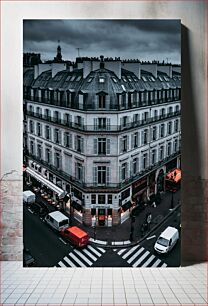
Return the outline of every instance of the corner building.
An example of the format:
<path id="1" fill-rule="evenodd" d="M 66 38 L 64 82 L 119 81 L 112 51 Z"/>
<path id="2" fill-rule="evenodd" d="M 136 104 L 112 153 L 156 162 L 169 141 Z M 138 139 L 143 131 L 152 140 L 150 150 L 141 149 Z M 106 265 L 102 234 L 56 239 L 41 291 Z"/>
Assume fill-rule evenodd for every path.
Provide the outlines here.
<path id="1" fill-rule="evenodd" d="M 25 150 L 28 162 L 28 167 L 70 194 L 72 211 L 75 218 L 86 225 L 109 226 L 120 224 L 127 219 L 133 202 L 145 201 L 150 194 L 165 191 L 165 183 L 164 178 L 167 172 L 175 168 L 180 168 L 180 150 L 181 128 L 180 120 L 181 108 L 181 85 L 180 66 L 155 62 L 141 62 L 137 60 L 130 60 L 122 61 L 118 58 L 101 58 L 77 58 L 76 64 L 71 66 L 61 63 L 39 64 L 32 70 L 26 71 L 24 75 L 24 102 L 26 106 L 27 137 Z"/>

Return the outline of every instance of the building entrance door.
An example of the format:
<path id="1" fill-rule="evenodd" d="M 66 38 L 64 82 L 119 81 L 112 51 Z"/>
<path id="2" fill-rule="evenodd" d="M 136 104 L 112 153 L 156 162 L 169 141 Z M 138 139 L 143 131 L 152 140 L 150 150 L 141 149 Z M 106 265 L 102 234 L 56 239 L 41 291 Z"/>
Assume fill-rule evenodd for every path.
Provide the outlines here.
<path id="1" fill-rule="evenodd" d="M 98 209 L 98 225 L 101 226 L 105 226 L 106 215 L 105 214 L 105 209 Z"/>

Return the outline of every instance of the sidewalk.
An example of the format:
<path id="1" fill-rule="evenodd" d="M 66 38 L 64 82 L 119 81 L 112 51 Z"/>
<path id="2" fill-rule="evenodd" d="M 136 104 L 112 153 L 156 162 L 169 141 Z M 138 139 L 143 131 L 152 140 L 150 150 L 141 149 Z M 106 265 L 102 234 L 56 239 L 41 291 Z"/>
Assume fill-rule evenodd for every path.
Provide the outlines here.
<path id="1" fill-rule="evenodd" d="M 76 219 L 72 218 L 72 225 L 77 226 L 81 228 L 85 231 L 89 233 L 90 237 L 91 237 L 90 242 L 105 246 L 112 246 L 110 247 L 129 245 L 133 245 L 140 240 L 155 227 L 161 223 L 167 215 L 171 213 L 170 209 L 171 205 L 171 199 L 172 195 L 168 192 L 161 195 L 162 199 L 160 204 L 156 208 L 148 206 L 142 211 L 140 213 L 136 218 L 134 225 L 133 241 L 130 241 L 131 222 L 131 218 L 130 218 L 120 225 L 109 227 L 97 227 L 94 231 L 94 228 L 86 226 L 78 222 Z M 144 223 L 147 212 L 152 214 L 152 219 L 149 230 L 143 233 L 143 237 L 140 230 L 143 223 Z M 174 208 L 178 207 L 180 198 L 180 191 L 173 194 L 174 200 Z"/>

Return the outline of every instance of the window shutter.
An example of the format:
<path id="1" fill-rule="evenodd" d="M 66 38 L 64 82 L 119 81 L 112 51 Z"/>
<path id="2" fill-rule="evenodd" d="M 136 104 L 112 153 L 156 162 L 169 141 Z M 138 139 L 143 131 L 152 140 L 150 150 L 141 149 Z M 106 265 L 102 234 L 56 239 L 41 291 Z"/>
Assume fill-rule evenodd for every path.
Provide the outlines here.
<path id="1" fill-rule="evenodd" d="M 58 140 L 59 144 L 62 144 L 62 137 L 61 139 L 62 135 L 62 134 L 60 130 L 58 132 Z"/>
<path id="2" fill-rule="evenodd" d="M 93 169 L 93 184 L 96 185 L 98 180 L 97 173 L 97 166 L 94 166 Z"/>
<path id="3" fill-rule="evenodd" d="M 82 166 L 82 180 L 84 183 L 85 179 L 85 168 L 86 167 Z"/>
<path id="4" fill-rule="evenodd" d="M 72 134 L 69 134 L 69 147 L 72 148 Z"/>
<path id="5" fill-rule="evenodd" d="M 64 143 L 63 143 L 66 148 L 67 140 L 67 133 L 65 131 L 64 136 Z"/>
<path id="6" fill-rule="evenodd" d="M 119 140 L 119 152 L 122 153 L 123 149 L 123 140 L 121 137 Z"/>
<path id="7" fill-rule="evenodd" d="M 94 144 L 94 154 L 96 154 L 97 156 L 98 152 L 98 140 L 96 138 L 93 140 Z"/>
<path id="8" fill-rule="evenodd" d="M 84 153 L 84 140 L 82 136 L 81 141 L 81 152 Z"/>
<path id="9" fill-rule="evenodd" d="M 127 135 L 127 151 L 129 151 L 129 135 Z"/>
<path id="10" fill-rule="evenodd" d="M 122 179 L 122 168 L 123 167 L 119 166 L 119 180 L 121 183 Z"/>
<path id="11" fill-rule="evenodd" d="M 81 118 L 81 124 L 83 128 L 84 126 L 84 118 Z"/>
<path id="12" fill-rule="evenodd" d="M 78 171 L 78 166 L 76 162 L 75 164 L 75 176 L 77 179 Z"/>
<path id="13" fill-rule="evenodd" d="M 107 120 L 107 130 L 110 130 L 110 118 L 107 118 L 106 122 Z"/>
<path id="14" fill-rule="evenodd" d="M 107 172 L 106 173 L 106 181 L 108 185 L 110 182 L 110 167 L 106 167 Z"/>
<path id="15" fill-rule="evenodd" d="M 98 130 L 98 119 L 96 118 L 94 118 L 94 130 Z"/>
<path id="16" fill-rule="evenodd" d="M 111 142 L 110 138 L 107 138 L 107 154 L 110 154 L 110 142 Z"/>
<path id="17" fill-rule="evenodd" d="M 77 150 L 77 137 L 78 136 L 74 135 L 74 149 Z"/>
<path id="18" fill-rule="evenodd" d="M 135 148 L 134 147 L 134 134 L 131 134 L 131 149 Z"/>

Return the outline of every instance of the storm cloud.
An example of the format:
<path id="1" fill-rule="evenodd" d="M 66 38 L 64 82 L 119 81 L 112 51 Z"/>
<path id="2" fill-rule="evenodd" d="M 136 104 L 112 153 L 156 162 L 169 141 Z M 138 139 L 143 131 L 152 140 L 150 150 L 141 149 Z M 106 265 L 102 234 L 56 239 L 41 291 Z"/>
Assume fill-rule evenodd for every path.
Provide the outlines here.
<path id="1" fill-rule="evenodd" d="M 56 55 L 57 44 L 59 39 L 62 50 L 63 59 L 74 61 L 78 53 L 78 47 L 81 56 L 99 56 L 102 54 L 107 57 L 121 57 L 121 59 L 131 59 L 168 61 L 172 63 L 180 63 L 181 55 L 180 56 L 181 40 L 180 33 L 181 27 L 180 20 L 24 20 L 23 35 L 24 33 L 24 52 L 34 52 L 41 53 L 42 60 L 51 59 Z"/>

